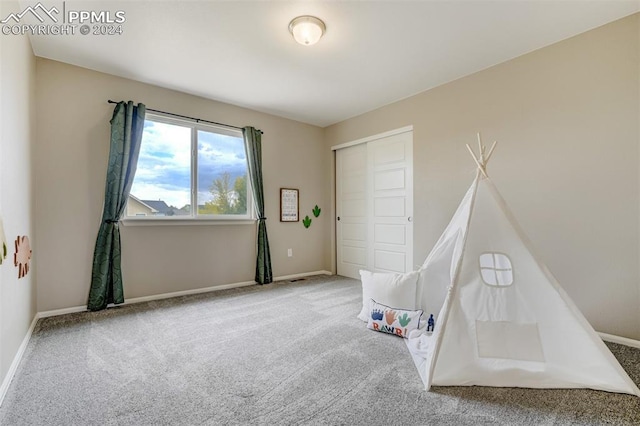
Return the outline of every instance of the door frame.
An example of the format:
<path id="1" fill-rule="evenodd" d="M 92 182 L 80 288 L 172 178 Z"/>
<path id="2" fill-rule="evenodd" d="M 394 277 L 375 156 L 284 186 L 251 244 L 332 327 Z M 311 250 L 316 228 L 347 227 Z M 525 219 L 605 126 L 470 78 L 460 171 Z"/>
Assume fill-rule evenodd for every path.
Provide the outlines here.
<path id="1" fill-rule="evenodd" d="M 344 143 L 332 146 L 331 150 L 335 152 L 337 150 L 360 144 L 367 143 L 371 141 L 388 137 L 403 133 L 409 132 L 413 131 L 413 125 L 403 127 L 399 128 L 378 134 L 373 135 L 369 136 L 349 142 Z"/>

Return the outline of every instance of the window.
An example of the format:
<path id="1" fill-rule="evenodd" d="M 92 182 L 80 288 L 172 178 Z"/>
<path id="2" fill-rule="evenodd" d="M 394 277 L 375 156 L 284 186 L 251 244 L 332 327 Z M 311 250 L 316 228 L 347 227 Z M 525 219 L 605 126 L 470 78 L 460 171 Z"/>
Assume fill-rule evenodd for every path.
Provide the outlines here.
<path id="1" fill-rule="evenodd" d="M 181 120 L 154 114 L 146 114 L 137 168 L 127 205 L 126 214 L 128 218 L 150 217 L 164 220 L 187 219 L 252 219 L 251 194 L 242 132 L 238 130 Z"/>
<path id="2" fill-rule="evenodd" d="M 503 287 L 510 286 L 513 282 L 513 270 L 511 262 L 507 255 L 499 253 L 482 253 L 479 258 L 479 263 L 481 276 L 485 284 L 496 287 Z"/>

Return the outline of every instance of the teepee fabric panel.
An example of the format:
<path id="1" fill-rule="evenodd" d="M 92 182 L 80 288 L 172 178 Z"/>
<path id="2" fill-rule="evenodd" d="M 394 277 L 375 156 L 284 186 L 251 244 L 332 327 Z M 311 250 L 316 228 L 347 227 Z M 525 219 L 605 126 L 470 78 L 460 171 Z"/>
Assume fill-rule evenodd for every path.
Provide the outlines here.
<path id="1" fill-rule="evenodd" d="M 426 389 L 430 388 L 439 348 L 442 340 L 444 327 L 447 322 L 445 317 L 450 313 L 450 305 L 454 303 L 453 292 L 453 282 L 456 277 L 461 257 L 478 180 L 474 180 L 454 214 L 450 222 L 421 267 L 418 282 L 418 307 L 424 310 L 427 316 L 434 312 L 435 320 L 435 328 L 430 336 L 420 333 L 411 333 L 406 341 L 415 364 Z"/>
<path id="2" fill-rule="evenodd" d="M 423 310 L 427 316 L 433 313 L 438 324 L 438 316 L 447 295 L 449 287 L 453 281 L 457 264 L 452 260 L 460 258 L 465 234 L 469 218 L 472 200 L 476 188 L 475 181 L 468 190 L 445 230 L 419 270 L 417 294 L 417 307 Z"/>

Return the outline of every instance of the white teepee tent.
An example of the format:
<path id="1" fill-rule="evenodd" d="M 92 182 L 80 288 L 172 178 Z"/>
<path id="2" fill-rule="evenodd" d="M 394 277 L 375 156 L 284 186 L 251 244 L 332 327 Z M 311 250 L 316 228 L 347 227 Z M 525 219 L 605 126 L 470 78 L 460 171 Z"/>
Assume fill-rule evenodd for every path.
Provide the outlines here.
<path id="1" fill-rule="evenodd" d="M 486 173 L 486 165 L 496 144 L 487 153 L 478 136 L 480 151 L 478 156 L 468 147 L 478 166 L 477 175 L 447 227 L 422 266 L 418 292 L 418 305 L 427 313 L 438 313 L 432 335 L 415 333 L 406 341 L 427 391 L 432 386 L 459 386 L 474 385 L 506 387 L 553 388 L 586 388 L 639 395 L 640 391 L 590 325 L 547 269 L 535 256 L 529 242 Z"/>

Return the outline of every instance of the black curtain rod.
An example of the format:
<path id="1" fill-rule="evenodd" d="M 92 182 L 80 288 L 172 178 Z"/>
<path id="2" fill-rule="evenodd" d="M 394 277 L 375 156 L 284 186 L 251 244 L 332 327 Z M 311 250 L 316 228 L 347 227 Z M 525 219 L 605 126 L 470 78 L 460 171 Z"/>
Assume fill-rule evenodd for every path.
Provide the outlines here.
<path id="1" fill-rule="evenodd" d="M 175 117 L 192 120 L 198 123 L 202 122 L 205 123 L 223 126 L 240 130 L 244 129 L 241 127 L 216 122 L 187 116 L 177 114 L 164 111 L 156 110 L 157 109 L 146 108 L 147 111 L 155 112 Z M 108 100 L 108 103 L 113 104 L 117 104 L 117 101 Z M 264 133 L 260 130 L 257 130 L 262 134 Z"/>

